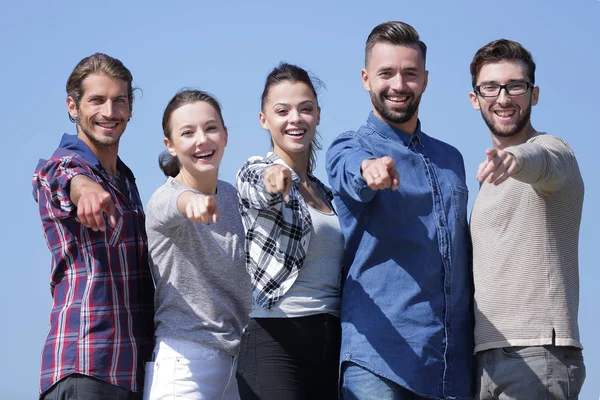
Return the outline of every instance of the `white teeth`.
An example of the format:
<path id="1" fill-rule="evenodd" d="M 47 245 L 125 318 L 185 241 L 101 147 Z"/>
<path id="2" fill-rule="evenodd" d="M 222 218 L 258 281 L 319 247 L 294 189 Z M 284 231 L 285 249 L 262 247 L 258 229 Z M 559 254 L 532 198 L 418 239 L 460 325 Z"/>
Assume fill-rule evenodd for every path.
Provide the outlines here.
<path id="1" fill-rule="evenodd" d="M 117 126 L 117 123 L 98 123 L 99 126 L 106 128 L 113 128 Z"/>
<path id="2" fill-rule="evenodd" d="M 408 96 L 400 97 L 396 97 L 388 96 L 387 98 L 392 101 L 397 102 L 403 102 L 407 101 L 409 97 Z"/>
<path id="3" fill-rule="evenodd" d="M 512 116 L 515 112 L 515 110 L 510 110 L 502 111 L 498 110 L 494 112 L 501 117 L 505 117 Z"/>
<path id="4" fill-rule="evenodd" d="M 290 130 L 286 131 L 286 134 L 294 136 L 298 136 L 302 135 L 307 131 L 305 130 Z"/>
<path id="5" fill-rule="evenodd" d="M 194 155 L 199 158 L 204 158 L 210 156 L 214 154 L 214 151 L 207 151 L 209 152 L 204 152 Z"/>

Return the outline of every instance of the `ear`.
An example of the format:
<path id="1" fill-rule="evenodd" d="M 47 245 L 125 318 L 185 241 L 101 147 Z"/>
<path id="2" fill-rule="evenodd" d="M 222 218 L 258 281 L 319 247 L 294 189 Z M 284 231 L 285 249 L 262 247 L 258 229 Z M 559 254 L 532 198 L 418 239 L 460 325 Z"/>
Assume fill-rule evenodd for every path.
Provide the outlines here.
<path id="1" fill-rule="evenodd" d="M 469 99 L 470 97 L 471 104 L 474 109 L 479 111 L 481 109 L 477 95 L 474 91 L 471 91 L 469 94 Z"/>
<path id="2" fill-rule="evenodd" d="M 426 89 L 428 84 L 428 75 L 429 71 L 427 70 L 425 70 L 424 77 L 423 88 L 422 93 L 425 92 Z"/>
<path id="3" fill-rule="evenodd" d="M 74 100 L 71 96 L 68 96 L 66 102 L 69 114 L 72 117 L 70 118 L 76 119 L 78 115 L 77 112 L 77 106 Z"/>
<path id="4" fill-rule="evenodd" d="M 268 123 L 266 119 L 266 117 L 264 113 L 262 112 L 259 113 L 259 118 L 262 128 L 266 130 L 269 130 Z"/>
<path id="5" fill-rule="evenodd" d="M 539 98 L 539 86 L 538 88 L 537 86 L 532 89 L 532 94 L 531 105 L 533 106 L 537 105 Z"/>
<path id="6" fill-rule="evenodd" d="M 226 147 L 228 142 L 228 130 L 226 126 L 224 126 L 224 136 L 225 134 L 224 141 L 224 147 Z"/>
<path id="7" fill-rule="evenodd" d="M 166 147 L 169 153 L 174 157 L 178 156 L 177 155 L 175 150 L 172 144 L 168 138 L 164 138 L 163 140 Z"/>
<path id="8" fill-rule="evenodd" d="M 370 87 L 369 78 L 366 69 L 362 69 L 361 71 L 361 75 L 363 86 L 366 91 L 370 92 Z"/>

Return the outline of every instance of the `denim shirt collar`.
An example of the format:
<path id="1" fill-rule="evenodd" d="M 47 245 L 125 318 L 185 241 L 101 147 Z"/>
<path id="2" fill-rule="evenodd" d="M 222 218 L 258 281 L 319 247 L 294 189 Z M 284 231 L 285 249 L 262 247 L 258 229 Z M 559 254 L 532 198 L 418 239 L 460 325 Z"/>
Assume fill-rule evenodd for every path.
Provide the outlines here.
<path id="1" fill-rule="evenodd" d="M 62 137 L 59 146 L 60 149 L 72 151 L 78 154 L 88 162 L 93 167 L 100 171 L 105 171 L 105 169 L 100 162 L 89 146 L 76 135 L 65 134 Z M 123 163 L 119 157 L 117 159 L 117 168 L 120 172 L 124 172 L 130 180 L 134 181 L 135 179 L 131 170 Z"/>
<path id="2" fill-rule="evenodd" d="M 388 139 L 402 142 L 405 147 L 409 147 L 411 144 L 418 143 L 424 147 L 424 139 L 426 135 L 421 130 L 421 125 L 419 119 L 417 122 L 417 126 L 414 134 L 410 134 L 400 129 L 393 127 L 380 119 L 371 111 L 367 120 L 367 125 L 381 136 Z"/>

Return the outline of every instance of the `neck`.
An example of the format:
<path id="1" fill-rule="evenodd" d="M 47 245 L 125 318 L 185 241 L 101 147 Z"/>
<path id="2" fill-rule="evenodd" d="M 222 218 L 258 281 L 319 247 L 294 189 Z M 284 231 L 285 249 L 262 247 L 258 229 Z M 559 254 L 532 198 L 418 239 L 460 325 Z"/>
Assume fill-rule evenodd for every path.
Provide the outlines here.
<path id="1" fill-rule="evenodd" d="M 98 160 L 102 166 L 106 170 L 113 175 L 118 175 L 117 165 L 118 153 L 118 142 L 113 145 L 109 146 L 105 146 L 99 145 L 91 141 L 85 134 L 79 133 L 78 138 L 87 144 Z"/>
<path id="2" fill-rule="evenodd" d="M 537 132 L 532 126 L 529 122 L 526 127 L 515 135 L 508 137 L 504 137 L 491 134 L 494 147 L 502 150 L 507 147 L 518 145 L 524 143 L 533 137 Z"/>
<path id="3" fill-rule="evenodd" d="M 309 157 L 307 152 L 301 153 L 288 154 L 277 148 L 275 148 L 274 151 L 297 175 L 301 182 L 305 182 L 307 180 L 308 168 L 308 157 Z"/>
<path id="4" fill-rule="evenodd" d="M 374 113 L 380 120 L 393 127 L 401 130 L 411 135 L 415 134 L 418 123 L 418 109 L 415 113 L 408 121 L 402 123 L 398 123 L 388 120 L 384 118 L 373 108 Z"/>
<path id="5" fill-rule="evenodd" d="M 177 180 L 185 185 L 202 193 L 212 195 L 216 194 L 218 174 L 218 171 L 213 171 L 200 174 L 197 173 L 193 174 L 188 171 L 182 168 L 179 173 L 176 177 Z"/>

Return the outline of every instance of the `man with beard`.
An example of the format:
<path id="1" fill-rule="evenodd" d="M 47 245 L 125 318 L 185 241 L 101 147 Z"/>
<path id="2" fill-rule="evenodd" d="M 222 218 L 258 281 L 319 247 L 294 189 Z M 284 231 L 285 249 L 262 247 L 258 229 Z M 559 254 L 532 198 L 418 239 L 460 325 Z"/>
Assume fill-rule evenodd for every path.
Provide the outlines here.
<path id="1" fill-rule="evenodd" d="M 363 86 L 371 95 L 372 111 L 365 124 L 356 131 L 344 133 L 335 139 L 327 153 L 327 168 L 345 241 L 344 278 L 341 313 L 342 326 L 341 373 L 343 399 L 371 399 L 472 398 L 472 299 L 469 242 L 466 214 L 468 193 L 462 156 L 455 148 L 424 133 L 418 118 L 418 105 L 427 85 L 428 73 L 425 68 L 426 46 L 409 24 L 393 21 L 375 27 L 366 41 L 365 67 L 362 71 Z"/>
<path id="2" fill-rule="evenodd" d="M 98 52 L 80 61 L 69 77 L 66 86 L 69 118 L 76 123 L 77 135 L 64 135 L 57 149 L 49 160 L 40 160 L 33 177 L 33 195 L 37 202 L 47 244 L 52 254 L 50 291 L 53 298 L 49 329 L 42 352 L 40 392 L 40 399 L 142 399 L 145 364 L 152 350 L 153 330 L 153 285 L 149 267 L 144 213 L 133 174 L 118 156 L 119 141 L 131 116 L 133 96 L 131 72 L 118 60 Z"/>
<path id="3" fill-rule="evenodd" d="M 501 39 L 490 43 L 478 50 L 470 66 L 473 89 L 469 96 L 473 107 L 480 112 L 491 133 L 493 147 L 486 150 L 485 159 L 480 165 L 477 174 L 481 187 L 473 208 L 471 223 L 475 293 L 475 348 L 477 364 L 477 391 L 479 399 L 536 399 L 541 398 L 576 399 L 586 376 L 578 327 L 579 280 L 578 273 L 578 239 L 584 193 L 583 182 L 573 150 L 561 139 L 535 130 L 530 123 L 531 108 L 538 102 L 539 88 L 535 86 L 535 64 L 530 53 L 517 42 Z"/>

